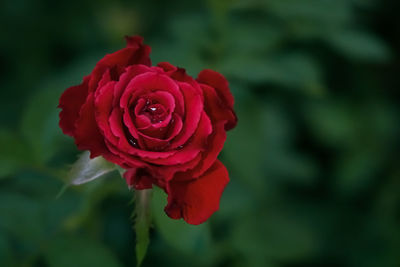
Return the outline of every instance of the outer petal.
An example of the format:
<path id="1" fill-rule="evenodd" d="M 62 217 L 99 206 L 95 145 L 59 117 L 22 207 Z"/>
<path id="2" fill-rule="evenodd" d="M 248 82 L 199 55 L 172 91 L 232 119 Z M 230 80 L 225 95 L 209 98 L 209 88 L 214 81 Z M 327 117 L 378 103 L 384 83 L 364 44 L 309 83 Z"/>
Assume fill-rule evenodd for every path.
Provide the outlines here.
<path id="1" fill-rule="evenodd" d="M 82 84 L 68 88 L 61 96 L 59 102 L 59 106 L 62 110 L 59 115 L 60 119 L 59 125 L 63 132 L 68 135 L 74 136 L 75 128 L 75 123 L 79 116 L 79 112 L 87 97 L 88 91 L 88 85 L 90 76 L 86 76 L 83 80 Z"/>
<path id="2" fill-rule="evenodd" d="M 90 93 L 85 104 L 82 106 L 79 117 L 75 124 L 76 131 L 75 134 L 75 142 L 79 150 L 89 150 L 91 153 L 91 159 L 102 154 L 108 153 L 104 141 L 104 137 L 100 132 L 98 128 L 95 116 L 94 98 L 93 93 Z"/>
<path id="3" fill-rule="evenodd" d="M 220 99 L 215 90 L 215 89 L 210 86 L 201 83 L 201 87 L 203 90 L 205 102 L 205 109 L 207 113 L 210 117 L 214 124 L 219 122 L 224 121 L 226 131 L 227 130 L 231 129 L 236 126 L 237 122 L 237 118 L 235 113 L 232 108 L 230 108 Z"/>
<path id="4" fill-rule="evenodd" d="M 150 66 L 151 62 L 149 56 L 151 49 L 148 45 L 143 45 L 143 38 L 138 36 L 134 36 L 132 37 L 126 37 L 127 47 L 107 55 L 98 62 L 92 73 L 89 85 L 89 91 L 94 91 L 97 87 L 97 85 L 103 74 L 107 69 L 110 69 L 111 74 L 114 80 L 118 80 L 120 76 L 126 67 L 131 65 L 140 64 Z"/>
<path id="5" fill-rule="evenodd" d="M 168 205 L 164 208 L 168 216 L 174 219 L 184 218 L 187 223 L 196 225 L 205 222 L 213 213 L 219 209 L 219 204 L 220 198 L 226 185 L 229 181 L 228 173 L 225 167 L 218 159 L 209 170 L 202 175 L 199 179 L 188 182 L 170 182 L 167 190 L 168 194 Z"/>
<path id="6" fill-rule="evenodd" d="M 112 110 L 113 97 L 115 88 L 115 81 L 111 81 L 96 91 L 95 104 L 95 117 L 99 128 L 105 138 L 111 141 L 117 141 L 110 128 L 109 122 L 109 118 L 111 114 Z"/>
<path id="7" fill-rule="evenodd" d="M 187 74 L 185 69 L 184 68 L 176 67 L 171 64 L 167 62 L 161 62 L 156 65 L 159 67 L 167 74 L 172 78 L 175 80 L 188 83 L 194 87 L 199 89 L 199 85 L 198 84 L 192 77 Z"/>
<path id="8" fill-rule="evenodd" d="M 227 80 L 226 79 L 223 75 L 219 73 L 209 69 L 205 69 L 199 73 L 197 80 L 198 82 L 206 84 L 216 89 L 217 92 L 221 99 L 227 103 L 230 108 L 232 108 L 234 103 L 234 99 L 229 89 L 229 85 Z"/>
<path id="9" fill-rule="evenodd" d="M 205 97 L 205 105 L 208 113 L 214 120 L 218 120 L 225 119 L 226 121 L 225 129 L 229 130 L 235 127 L 237 122 L 237 118 L 233 110 L 234 99 L 229 89 L 229 85 L 227 81 L 224 76 L 217 72 L 207 69 L 199 73 L 197 80 L 201 84 Z M 210 114 L 211 111 L 214 114 Z"/>
<path id="10" fill-rule="evenodd" d="M 201 159 L 198 164 L 189 170 L 185 171 L 178 170 L 177 168 L 177 172 L 174 177 L 173 176 L 174 181 L 180 181 L 187 180 L 196 179 L 200 176 L 212 166 L 216 160 L 218 155 L 222 149 L 226 138 L 226 132 L 224 128 L 224 123 L 220 122 L 213 126 L 213 132 L 209 138 L 207 143 L 207 147 L 201 154 Z"/>
<path id="11" fill-rule="evenodd" d="M 93 94 L 101 84 L 101 80 L 105 72 L 109 72 L 110 79 L 118 80 L 120 75 L 124 71 L 126 66 L 137 64 L 151 65 L 149 54 L 151 50 L 149 46 L 143 44 L 143 38 L 138 36 L 126 37 L 127 43 L 127 47 L 111 54 L 107 55 L 96 64 L 96 66 L 90 75 L 86 77 L 81 85 L 70 87 L 61 95 L 59 107 L 63 109 L 60 113 L 60 126 L 64 133 L 74 137 L 79 149 L 90 149 L 92 157 L 99 155 L 105 148 L 104 140 L 100 143 L 101 136 L 95 122 L 93 111 Z"/>

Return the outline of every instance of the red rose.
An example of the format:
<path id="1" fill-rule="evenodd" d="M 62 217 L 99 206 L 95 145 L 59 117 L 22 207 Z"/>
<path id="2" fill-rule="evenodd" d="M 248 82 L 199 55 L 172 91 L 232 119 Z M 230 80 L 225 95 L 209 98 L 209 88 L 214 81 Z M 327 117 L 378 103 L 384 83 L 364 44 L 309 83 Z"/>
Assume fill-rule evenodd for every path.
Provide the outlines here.
<path id="1" fill-rule="evenodd" d="M 176 219 L 182 218 L 190 224 L 200 224 L 209 218 L 219 207 L 219 200 L 225 186 L 229 180 L 227 170 L 217 158 L 226 138 L 226 131 L 234 127 L 237 121 L 233 108 L 233 97 L 229 89 L 227 80 L 220 74 L 211 70 L 203 70 L 196 80 L 187 75 L 184 69 L 176 67 L 168 63 L 160 63 L 153 67 L 149 58 L 150 47 L 142 43 L 142 37 L 127 37 L 127 47 L 112 54 L 107 55 L 97 63 L 92 73 L 84 78 L 82 84 L 68 88 L 60 97 L 60 126 L 65 134 L 72 136 L 80 150 L 90 150 L 92 158 L 100 155 L 127 170 L 124 175 L 128 185 L 138 190 L 150 188 L 154 184 L 164 189 L 168 196 L 168 204 L 165 209 L 169 217 Z"/>

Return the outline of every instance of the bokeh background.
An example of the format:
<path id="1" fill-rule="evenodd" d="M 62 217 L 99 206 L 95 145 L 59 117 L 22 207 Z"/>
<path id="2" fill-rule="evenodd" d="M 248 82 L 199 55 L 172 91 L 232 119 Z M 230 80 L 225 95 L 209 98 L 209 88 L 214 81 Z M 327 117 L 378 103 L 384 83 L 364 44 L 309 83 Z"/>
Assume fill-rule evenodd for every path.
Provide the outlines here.
<path id="1" fill-rule="evenodd" d="M 400 265 L 400 163 L 398 155 L 400 146 L 399 78 L 400 62 L 400 2 L 395 0 L 229 0 L 189 1 L 179 0 L 99 1 L 2 0 L 0 8 L 0 266 L 47 266 L 51 267 L 92 266 L 106 267 L 135 266 L 135 235 L 132 229 L 132 194 L 116 172 L 86 185 L 68 188 L 61 197 L 56 198 L 64 184 L 68 166 L 76 160 L 78 153 L 72 139 L 63 135 L 58 127 L 58 98 L 64 89 L 79 82 L 104 55 L 124 47 L 123 35 L 141 34 L 153 49 L 152 56 L 153 64 L 164 60 L 183 67 L 194 77 L 203 68 L 211 68 L 221 72 L 229 79 L 240 124 L 230 134 L 220 158 L 229 169 L 231 180 L 222 197 L 219 211 L 206 223 L 196 227 L 169 219 L 164 215 L 165 195 L 156 189 L 152 205 L 154 220 L 149 250 L 143 266 L 288 267 L 395 267 Z"/>

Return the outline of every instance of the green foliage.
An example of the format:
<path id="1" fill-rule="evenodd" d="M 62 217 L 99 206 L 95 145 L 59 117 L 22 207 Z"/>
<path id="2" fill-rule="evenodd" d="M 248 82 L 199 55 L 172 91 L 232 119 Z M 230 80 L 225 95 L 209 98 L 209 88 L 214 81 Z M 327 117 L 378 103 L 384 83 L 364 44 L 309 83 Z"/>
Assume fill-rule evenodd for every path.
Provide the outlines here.
<path id="1" fill-rule="evenodd" d="M 390 53 L 388 48 L 385 43 L 376 37 L 370 34 L 360 31 L 343 31 L 345 32 L 340 32 L 327 37 L 329 42 L 340 52 L 349 57 L 355 60 L 378 61 L 386 61 L 390 59 Z"/>
<path id="2" fill-rule="evenodd" d="M 28 149 L 27 149 L 36 162 L 43 164 L 47 163 L 52 158 L 59 148 L 59 139 L 63 138 L 61 131 L 57 124 L 54 124 L 58 117 L 58 113 L 56 108 L 58 104 L 59 91 L 53 89 L 51 90 L 42 90 L 31 97 L 29 103 L 25 108 L 21 121 L 21 134 L 26 141 Z"/>
<path id="3" fill-rule="evenodd" d="M 25 147 L 20 138 L 10 131 L 6 130 L 0 130 L 0 145 L 1 149 L 0 154 L 0 179 L 9 176 L 15 172 L 30 160 L 29 155 L 29 151 L 28 154 L 25 150 Z"/>
<path id="4" fill-rule="evenodd" d="M 98 243 L 78 236 L 61 236 L 51 241 L 48 245 L 49 247 L 45 254 L 46 261 L 48 262 L 48 266 L 61 267 L 75 266 L 80 267 L 91 266 L 118 267 L 122 266 L 110 250 Z"/>
<path id="5" fill-rule="evenodd" d="M 320 267 L 343 266 L 390 267 L 399 265 L 400 233 L 399 227 L 400 187 L 400 166 L 398 158 L 400 128 L 398 99 L 399 41 L 398 3 L 394 1 L 362 0 L 288 0 L 126 1 L 79 1 L 57 2 L 57 9 L 48 1 L 6 1 L 0 10 L 1 31 L 0 42 L 1 53 L 0 128 L 0 266 L 136 266 L 185 266 Z M 219 211 L 205 224 L 193 227 L 180 220 L 172 220 L 165 215 L 166 194 L 154 187 L 152 202 L 146 201 L 136 215 L 136 233 L 132 228 L 132 193 L 112 166 L 99 157 L 90 161 L 87 153 L 68 171 L 78 154 L 72 139 L 62 134 L 58 126 L 58 97 L 67 87 L 79 83 L 103 55 L 124 47 L 122 36 L 140 33 L 152 48 L 152 62 L 168 61 L 186 69 L 194 77 L 203 68 L 212 68 L 224 74 L 229 80 L 239 121 L 237 128 L 230 132 L 220 159 L 228 168 L 231 180 L 222 197 Z M 60 197 L 55 198 L 67 180 L 77 185 L 95 178 L 102 174 L 110 179 L 96 179 L 90 183 L 68 187 Z M 151 229 L 148 213 L 153 213 Z"/>
<path id="6" fill-rule="evenodd" d="M 136 234 L 136 249 L 137 267 L 141 266 L 147 252 L 148 247 L 150 242 L 149 233 L 150 228 L 151 224 L 151 210 L 150 206 L 152 194 L 152 189 L 147 189 L 145 190 L 139 190 L 135 192 L 135 205 L 134 218 L 133 216 L 134 222 L 134 226 Z"/>

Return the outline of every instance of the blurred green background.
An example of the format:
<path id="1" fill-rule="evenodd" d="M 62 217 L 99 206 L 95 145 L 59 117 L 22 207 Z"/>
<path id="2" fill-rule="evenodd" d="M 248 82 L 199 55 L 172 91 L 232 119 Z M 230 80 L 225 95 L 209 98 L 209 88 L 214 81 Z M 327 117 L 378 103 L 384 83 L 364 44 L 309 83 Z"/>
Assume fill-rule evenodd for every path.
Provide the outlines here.
<path id="1" fill-rule="evenodd" d="M 149 250 L 143 266 L 288 267 L 332 267 L 336 266 L 367 267 L 400 266 L 400 161 L 398 156 L 400 145 L 399 101 L 400 37 L 399 0 L 225 0 L 191 1 L 178 0 L 100 1 L 2 0 L 0 4 L 0 232 L 0 266 L 48 266 L 52 267 L 91 266 L 135 266 L 135 237 L 130 216 L 133 209 L 132 194 L 116 172 L 89 184 L 69 188 L 59 199 L 55 198 L 65 182 L 65 172 L 79 155 L 72 139 L 63 135 L 58 127 L 58 98 L 65 88 L 78 83 L 104 55 L 125 46 L 123 35 L 141 34 L 152 48 L 152 63 L 165 61 L 184 67 L 194 76 L 205 67 L 222 72 L 228 79 L 235 97 L 239 124 L 230 134 L 220 158 L 229 169 L 231 180 L 222 197 L 219 211 L 206 223 L 196 227 L 168 219 L 163 212 L 165 197 L 159 190 L 155 191 L 152 205 L 154 220 Z"/>

